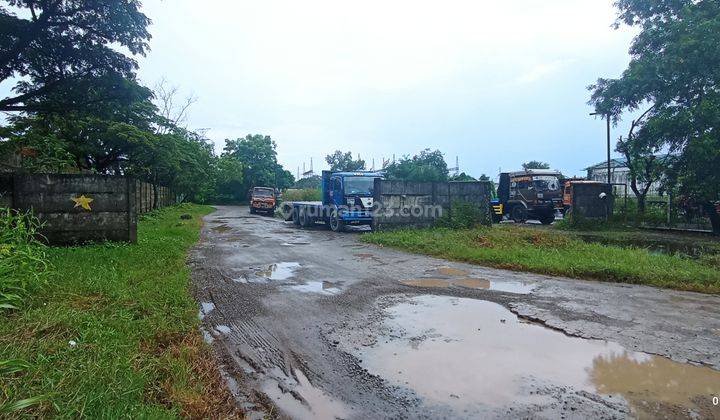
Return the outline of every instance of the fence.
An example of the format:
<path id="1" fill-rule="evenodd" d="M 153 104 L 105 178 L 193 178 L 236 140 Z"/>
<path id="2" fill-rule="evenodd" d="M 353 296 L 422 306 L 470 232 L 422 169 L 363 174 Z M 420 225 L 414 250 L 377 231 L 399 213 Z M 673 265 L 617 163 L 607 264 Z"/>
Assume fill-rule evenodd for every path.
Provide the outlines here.
<path id="1" fill-rule="evenodd" d="M 175 203 L 174 195 L 165 187 L 155 187 L 129 177 L 79 174 L 25 174 L 16 173 L 0 176 L 0 206 L 26 211 L 31 210 L 43 224 L 41 232 L 49 244 L 60 245 L 107 240 L 116 241 L 137 242 L 137 215 L 153 209 L 163 207 Z"/>
<path id="2" fill-rule="evenodd" d="M 647 197 L 646 204 L 645 214 L 642 218 L 641 225 L 645 227 L 675 229 L 679 230 L 711 232 L 712 226 L 707 208 L 699 204 L 683 200 L 677 199 L 669 195 L 659 196 Z M 637 212 L 637 200 L 631 199 L 630 211 L 634 210 L 635 214 L 630 216 L 636 216 Z M 717 209 L 712 209 L 717 212 Z"/>
<path id="3" fill-rule="evenodd" d="M 481 218 L 480 223 L 490 224 L 490 212 L 491 186 L 489 182 L 419 182 L 384 180 L 376 179 L 374 187 L 374 202 L 373 229 L 378 230 L 410 226 L 424 227 L 432 225 L 436 219 L 450 213 L 455 202 L 463 202 L 472 203 L 477 206 Z"/>

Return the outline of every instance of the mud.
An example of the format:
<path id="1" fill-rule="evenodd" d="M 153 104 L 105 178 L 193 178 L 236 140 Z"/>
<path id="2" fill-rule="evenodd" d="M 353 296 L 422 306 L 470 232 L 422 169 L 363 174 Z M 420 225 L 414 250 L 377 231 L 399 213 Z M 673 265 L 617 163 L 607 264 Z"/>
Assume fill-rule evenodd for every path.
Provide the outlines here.
<path id="1" fill-rule="evenodd" d="M 708 394 L 714 392 L 720 360 L 720 298 L 691 293 L 510 272 L 419 256 L 359 243 L 357 231 L 338 235 L 318 227 L 302 231 L 278 219 L 249 215 L 246 207 L 221 207 L 207 218 L 200 243 L 191 256 L 194 289 L 206 336 L 224 365 L 227 380 L 248 418 L 276 417 L 311 418 L 520 418 L 593 418 L 718 416 Z M 221 233 L 212 229 L 224 223 L 230 230 Z M 436 287 L 413 282 L 434 279 Z"/>
<path id="2" fill-rule="evenodd" d="M 710 417 L 720 414 L 720 409 L 704 410 L 712 405 L 711 396 L 720 392 L 720 372 L 704 367 L 698 367 L 671 361 L 667 358 L 631 351 L 614 342 L 575 338 L 520 319 L 501 305 L 482 300 L 424 295 L 394 305 L 386 310 L 388 318 L 371 329 L 383 332 L 372 345 L 354 353 L 370 372 L 387 379 L 396 386 L 408 387 L 427 401 L 448 406 L 458 415 L 465 413 L 488 414 L 488 408 L 512 406 L 525 409 L 551 402 L 546 389 L 563 389 L 569 393 L 588 392 L 607 398 L 625 398 L 634 416 L 653 418 L 668 410 L 688 416 Z M 660 412 L 652 412 L 657 403 L 665 403 Z M 573 405 L 571 412 L 584 409 Z"/>

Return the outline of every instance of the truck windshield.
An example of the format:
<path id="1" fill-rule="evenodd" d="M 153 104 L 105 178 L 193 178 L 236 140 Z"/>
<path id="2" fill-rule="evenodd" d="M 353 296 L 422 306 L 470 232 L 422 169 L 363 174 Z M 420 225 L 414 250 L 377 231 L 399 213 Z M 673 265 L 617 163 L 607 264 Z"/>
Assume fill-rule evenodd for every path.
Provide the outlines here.
<path id="1" fill-rule="evenodd" d="M 257 197 L 272 197 L 273 195 L 273 191 L 268 189 L 257 189 L 253 191 L 253 195 Z"/>
<path id="2" fill-rule="evenodd" d="M 346 195 L 352 195 L 357 194 L 370 195 L 373 193 L 374 183 L 375 178 L 371 177 L 344 177 L 344 189 Z"/>
<path id="3" fill-rule="evenodd" d="M 537 176 L 533 178 L 533 186 L 536 190 L 543 191 L 555 191 L 559 189 L 559 185 L 558 178 L 553 176 Z"/>

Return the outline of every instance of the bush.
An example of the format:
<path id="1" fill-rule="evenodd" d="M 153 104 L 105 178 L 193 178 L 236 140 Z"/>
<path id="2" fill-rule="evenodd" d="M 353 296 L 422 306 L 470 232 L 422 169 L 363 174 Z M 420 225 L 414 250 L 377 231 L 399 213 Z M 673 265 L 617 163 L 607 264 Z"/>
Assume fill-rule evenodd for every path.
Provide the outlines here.
<path id="1" fill-rule="evenodd" d="M 283 193 L 282 197 L 282 201 L 322 201 L 322 196 L 321 190 L 317 189 L 288 189 Z"/>
<path id="2" fill-rule="evenodd" d="M 489 224 L 489 215 L 481 210 L 478 206 L 473 203 L 459 201 L 453 202 L 449 213 L 445 214 L 435 222 L 438 227 L 454 229 L 467 229 L 476 227 L 482 224 Z"/>
<path id="3" fill-rule="evenodd" d="M 38 239 L 39 235 L 38 230 L 40 226 L 39 221 L 29 213 L 21 213 L 8 209 L 0 209 L 0 310 L 17 309 L 32 288 L 44 282 L 48 266 L 47 257 L 44 246 Z"/>

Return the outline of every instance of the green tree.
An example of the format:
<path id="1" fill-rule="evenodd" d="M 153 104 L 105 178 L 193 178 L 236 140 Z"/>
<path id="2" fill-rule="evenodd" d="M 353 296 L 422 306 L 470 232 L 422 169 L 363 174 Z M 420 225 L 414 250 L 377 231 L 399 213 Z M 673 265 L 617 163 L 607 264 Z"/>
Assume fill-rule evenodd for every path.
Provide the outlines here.
<path id="1" fill-rule="evenodd" d="M 634 128 L 626 140 L 628 146 L 639 151 L 642 157 L 657 151 L 672 152 L 673 167 L 666 171 L 667 177 L 664 182 L 681 194 L 703 204 L 711 218 L 714 232 L 720 235 L 720 218 L 714 208 L 714 203 L 720 200 L 720 126 L 720 11 L 720 3 L 715 0 L 619 0 L 616 5 L 620 11 L 616 26 L 625 25 L 640 28 L 630 47 L 631 61 L 619 79 L 600 79 L 590 87 L 592 93 L 590 102 L 599 113 L 610 116 L 616 123 L 626 111 L 643 111 L 632 124 Z"/>
<path id="2" fill-rule="evenodd" d="M 243 185 L 245 196 L 255 186 L 268 186 L 282 189 L 290 186 L 295 182 L 292 174 L 277 163 L 276 145 L 270 136 L 258 135 L 247 135 L 246 137 L 233 140 L 226 140 L 224 155 L 233 156 L 243 164 Z"/>
<path id="3" fill-rule="evenodd" d="M 476 180 L 473 176 L 468 175 L 464 172 L 460 173 L 460 174 L 449 177 L 449 181 L 459 182 L 476 181 Z"/>
<path id="4" fill-rule="evenodd" d="M 322 181 L 320 176 L 316 175 L 300 179 L 295 182 L 292 188 L 299 189 L 320 189 Z"/>
<path id="5" fill-rule="evenodd" d="M 412 181 L 432 182 L 448 180 L 448 168 L 442 153 L 438 150 L 433 151 L 426 149 L 411 157 L 405 156 L 399 160 L 387 166 L 386 171 L 388 179 L 396 179 Z"/>
<path id="6" fill-rule="evenodd" d="M 0 99 L 0 111 L 8 112 L 61 111 L 92 108 L 100 101 L 109 98 L 119 99 L 126 94 L 125 89 L 131 87 L 125 82 L 134 79 L 137 61 L 121 53 L 116 46 L 120 46 L 133 55 L 144 55 L 148 48 L 149 34 L 147 30 L 150 20 L 139 11 L 140 4 L 139 0 L 111 1 L 81 0 L 1 0 L 0 8 L 0 83 L 13 78 L 18 80 L 13 90 L 13 94 Z M 85 97 L 91 86 L 95 93 L 94 98 Z M 15 13 L 18 8 L 22 13 Z"/>
<path id="7" fill-rule="evenodd" d="M 524 170 L 533 169 L 550 169 L 550 164 L 545 162 L 532 160 L 531 161 L 523 163 L 522 166 Z"/>
<path id="8" fill-rule="evenodd" d="M 330 171 L 356 171 L 363 170 L 366 166 L 365 161 L 359 158 L 357 160 L 353 160 L 351 151 L 344 153 L 337 149 L 334 153 L 326 156 L 325 160 L 330 166 Z"/>

